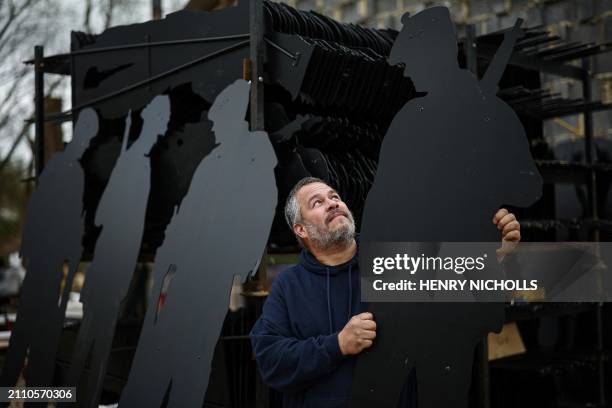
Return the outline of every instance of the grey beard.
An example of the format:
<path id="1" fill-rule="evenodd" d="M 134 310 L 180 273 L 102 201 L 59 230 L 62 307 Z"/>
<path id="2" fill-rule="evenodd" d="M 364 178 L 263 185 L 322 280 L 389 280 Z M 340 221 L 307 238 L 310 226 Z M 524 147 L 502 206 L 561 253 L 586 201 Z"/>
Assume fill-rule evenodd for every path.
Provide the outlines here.
<path id="1" fill-rule="evenodd" d="M 343 247 L 349 245 L 355 237 L 355 224 L 352 216 L 349 212 L 348 217 L 349 223 L 345 224 L 333 231 L 331 231 L 324 226 L 318 226 L 313 224 L 305 223 L 304 224 L 312 244 L 318 248 L 327 248 L 335 246 Z"/>

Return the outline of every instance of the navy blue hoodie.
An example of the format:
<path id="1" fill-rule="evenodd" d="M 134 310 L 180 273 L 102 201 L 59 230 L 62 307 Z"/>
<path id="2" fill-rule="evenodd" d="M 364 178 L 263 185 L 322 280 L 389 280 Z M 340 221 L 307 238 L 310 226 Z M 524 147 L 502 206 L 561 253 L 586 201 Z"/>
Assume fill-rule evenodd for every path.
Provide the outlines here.
<path id="1" fill-rule="evenodd" d="M 283 393 L 283 408 L 346 408 L 350 394 L 354 367 L 357 356 L 343 356 L 339 350 L 338 335 L 351 317 L 367 310 L 367 304 L 360 301 L 360 278 L 358 262 L 358 251 L 350 261 L 336 266 L 328 266 L 321 263 L 308 251 L 302 250 L 298 264 L 282 272 L 275 280 L 264 305 L 262 314 L 254 326 L 250 335 L 254 353 L 264 382 L 273 388 Z M 400 394 L 398 408 L 413 408 L 417 406 L 416 383 L 416 371 L 412 370 Z M 359 246 L 359 235 L 356 241 Z"/>
<path id="2" fill-rule="evenodd" d="M 251 342 L 264 382 L 283 393 L 283 408 L 316 408 L 346 407 L 350 393 L 355 356 L 343 356 L 339 350 L 338 335 L 351 317 L 364 311 L 366 305 L 360 302 L 358 255 L 342 265 L 330 266 L 322 264 L 310 252 L 303 250 L 300 257 L 300 263 L 280 273 L 274 282 L 263 308 L 263 313 L 251 331 Z"/>

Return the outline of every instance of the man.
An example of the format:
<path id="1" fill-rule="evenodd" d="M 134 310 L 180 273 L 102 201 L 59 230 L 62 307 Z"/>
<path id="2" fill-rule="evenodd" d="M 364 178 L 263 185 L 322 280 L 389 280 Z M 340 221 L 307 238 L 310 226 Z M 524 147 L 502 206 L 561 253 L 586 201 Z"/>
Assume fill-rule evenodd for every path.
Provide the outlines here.
<path id="1" fill-rule="evenodd" d="M 367 306 L 360 301 L 358 250 L 353 216 L 336 191 L 320 179 L 308 177 L 299 181 L 290 192 L 285 207 L 285 216 L 303 250 L 298 264 L 281 273 L 275 280 L 264 306 L 263 313 L 251 332 L 252 345 L 263 379 L 269 386 L 283 393 L 284 408 L 345 407 L 349 398 L 354 363 L 357 355 L 372 345 L 376 337 L 376 323 L 372 314 L 365 311 Z M 493 217 L 493 222 L 502 233 L 502 242 L 518 242 L 520 238 L 520 226 L 514 215 L 501 208 Z"/>

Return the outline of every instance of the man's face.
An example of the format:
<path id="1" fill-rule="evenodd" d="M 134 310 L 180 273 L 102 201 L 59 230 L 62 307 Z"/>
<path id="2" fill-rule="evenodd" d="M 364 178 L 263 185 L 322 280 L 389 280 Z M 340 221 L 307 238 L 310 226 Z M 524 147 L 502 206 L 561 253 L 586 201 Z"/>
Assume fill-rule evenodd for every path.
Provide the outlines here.
<path id="1" fill-rule="evenodd" d="M 321 248 L 325 248 L 330 246 L 349 243 L 354 238 L 355 226 L 352 214 L 337 192 L 329 186 L 323 183 L 316 182 L 307 185 L 298 190 L 296 197 L 300 207 L 302 221 L 294 226 L 294 231 L 305 243 Z"/>

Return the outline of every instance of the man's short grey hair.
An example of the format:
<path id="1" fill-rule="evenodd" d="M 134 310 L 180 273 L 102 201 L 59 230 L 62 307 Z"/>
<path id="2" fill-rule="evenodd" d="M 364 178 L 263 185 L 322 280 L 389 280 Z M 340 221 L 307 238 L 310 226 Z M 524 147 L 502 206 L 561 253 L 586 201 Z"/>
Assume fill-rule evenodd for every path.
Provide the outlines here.
<path id="1" fill-rule="evenodd" d="M 315 177 L 305 177 L 299 181 L 295 185 L 290 192 L 287 198 L 284 211 L 286 221 L 292 231 L 293 231 L 293 225 L 302 221 L 300 207 L 296 195 L 299 190 L 303 187 L 309 184 L 316 183 L 322 183 L 328 185 L 325 181 Z"/>

